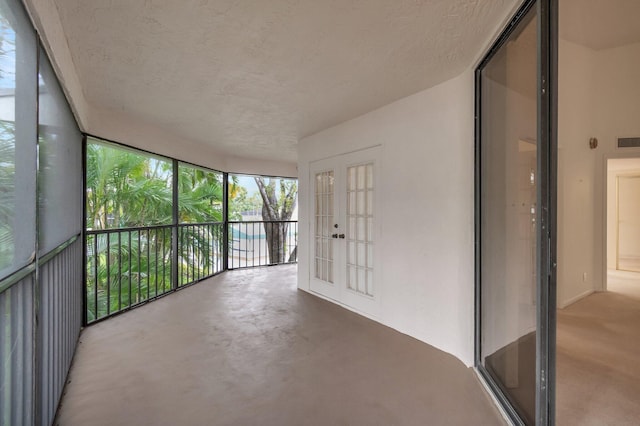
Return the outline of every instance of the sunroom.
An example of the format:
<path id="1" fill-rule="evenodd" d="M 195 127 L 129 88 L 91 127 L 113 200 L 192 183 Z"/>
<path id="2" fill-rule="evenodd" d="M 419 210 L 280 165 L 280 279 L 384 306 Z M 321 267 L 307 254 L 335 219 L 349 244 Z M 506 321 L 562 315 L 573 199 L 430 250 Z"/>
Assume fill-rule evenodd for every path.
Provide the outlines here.
<path id="1" fill-rule="evenodd" d="M 220 0 L 158 1 L 0 0 L 0 424 L 632 424 L 640 415 L 640 370 L 635 366 L 640 338 L 640 202 L 639 85 L 633 71 L 640 62 L 639 3 L 629 0 L 601 1 L 555 0 L 293 1 L 243 2 Z"/>

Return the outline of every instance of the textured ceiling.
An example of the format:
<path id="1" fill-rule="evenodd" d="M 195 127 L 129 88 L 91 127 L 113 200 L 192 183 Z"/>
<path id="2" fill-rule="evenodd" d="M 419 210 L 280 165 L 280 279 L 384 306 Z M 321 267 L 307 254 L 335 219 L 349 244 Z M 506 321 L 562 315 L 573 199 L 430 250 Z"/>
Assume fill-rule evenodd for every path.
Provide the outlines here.
<path id="1" fill-rule="evenodd" d="M 210 144 L 223 152 L 251 158 L 296 161 L 296 142 L 301 138 L 452 78 L 469 66 L 516 0 L 160 0 L 55 0 L 77 73 L 87 102 L 95 108 L 114 110 L 197 142 Z"/>
<path id="2" fill-rule="evenodd" d="M 618 47 L 628 44 L 640 42 L 640 1 L 636 0 L 560 0 L 559 6 L 560 10 L 559 31 L 562 38 L 595 50 L 599 50 Z"/>

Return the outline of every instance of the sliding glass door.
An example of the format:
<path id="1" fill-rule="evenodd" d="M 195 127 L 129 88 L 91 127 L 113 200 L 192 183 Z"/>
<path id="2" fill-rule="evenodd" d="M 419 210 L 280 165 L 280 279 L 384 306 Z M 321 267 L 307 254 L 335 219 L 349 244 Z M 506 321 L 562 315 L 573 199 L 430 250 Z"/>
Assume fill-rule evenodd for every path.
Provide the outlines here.
<path id="1" fill-rule="evenodd" d="M 477 367 L 515 422 L 526 424 L 552 424 L 552 374 L 548 368 L 553 357 L 553 345 L 548 344 L 553 335 L 553 301 L 549 300 L 550 288 L 555 285 L 554 269 L 555 235 L 553 190 L 551 184 L 555 185 L 555 145 L 550 77 L 554 62 L 550 1 L 528 1 L 522 6 L 511 23 L 481 63 L 476 72 L 477 123 L 476 142 L 476 250 L 477 322 L 476 359 Z"/>

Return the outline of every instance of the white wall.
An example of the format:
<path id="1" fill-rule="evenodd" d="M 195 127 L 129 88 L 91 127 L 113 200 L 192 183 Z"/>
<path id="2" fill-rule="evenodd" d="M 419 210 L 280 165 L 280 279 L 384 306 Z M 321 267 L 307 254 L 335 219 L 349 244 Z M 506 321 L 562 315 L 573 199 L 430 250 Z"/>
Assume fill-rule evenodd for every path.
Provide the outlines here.
<path id="1" fill-rule="evenodd" d="M 237 157 L 216 152 L 214 148 L 180 137 L 164 129 L 148 124 L 121 112 L 101 109 L 86 100 L 61 23 L 55 3 L 49 0 L 24 0 L 25 6 L 41 37 L 45 49 L 51 58 L 51 62 L 80 127 L 83 132 L 160 154 L 219 170 L 240 173 L 293 177 L 297 176 L 296 164 L 292 162 L 262 161 Z"/>
<path id="2" fill-rule="evenodd" d="M 601 147 L 598 151 L 596 175 L 597 179 L 596 192 L 596 203 L 600 208 L 596 209 L 595 227 L 596 267 L 596 273 L 600 284 L 595 290 L 601 290 L 606 279 L 606 237 L 604 224 L 606 219 L 606 193 L 604 184 L 606 172 L 606 162 L 608 158 L 640 157 L 640 149 L 617 149 L 617 137 L 640 137 L 640 81 L 637 70 L 640 69 L 640 42 L 620 47 L 596 52 L 595 76 L 593 86 L 595 90 L 595 97 L 594 101 L 596 132 Z"/>
<path id="3" fill-rule="evenodd" d="M 596 156 L 597 152 L 589 149 L 589 138 L 595 136 L 593 78 L 595 59 L 593 50 L 560 39 L 559 53 L 558 136 L 559 153 L 558 193 L 558 306 L 563 307 L 592 292 L 594 288 L 595 268 L 595 240 L 594 225 Z M 585 271 L 587 275 L 583 281 Z"/>
<path id="4" fill-rule="evenodd" d="M 473 365 L 473 318 L 474 308 L 473 247 L 473 74 L 469 71 L 451 80 L 304 139 L 299 142 L 300 216 L 298 284 L 301 289 L 309 291 L 309 249 L 310 227 L 308 207 L 311 188 L 309 182 L 309 162 L 376 145 L 382 145 L 382 186 L 378 193 L 384 197 L 381 217 L 382 278 L 380 322 L 453 354 L 468 365 Z"/>
<path id="5" fill-rule="evenodd" d="M 640 136 L 640 81 L 636 73 L 640 66 L 640 43 L 615 48 L 595 51 L 561 39 L 559 55 L 559 195 L 558 306 L 563 307 L 594 291 L 602 290 L 606 279 L 606 162 L 608 158 L 640 156 L 640 149 L 616 149 L 617 137 Z M 590 150 L 588 144 L 590 137 L 596 137 L 599 141 L 598 149 Z M 586 271 L 587 279 L 583 281 L 583 275 Z"/>
<path id="6" fill-rule="evenodd" d="M 111 140 L 199 165 L 227 172 L 289 177 L 297 177 L 297 168 L 295 163 L 257 160 L 231 156 L 217 152 L 215 148 L 188 140 L 152 125 L 148 125 L 125 114 L 112 111 L 92 108 L 89 129 L 89 133 Z"/>

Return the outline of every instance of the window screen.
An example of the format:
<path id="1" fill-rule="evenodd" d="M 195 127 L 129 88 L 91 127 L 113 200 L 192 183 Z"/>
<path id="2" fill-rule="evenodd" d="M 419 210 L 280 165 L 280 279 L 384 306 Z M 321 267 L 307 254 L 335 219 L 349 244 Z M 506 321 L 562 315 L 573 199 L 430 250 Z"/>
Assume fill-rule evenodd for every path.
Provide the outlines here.
<path id="1" fill-rule="evenodd" d="M 0 279 L 9 275 L 29 263 L 35 248 L 36 160 L 36 129 L 33 125 L 36 121 L 36 89 L 33 83 L 36 77 L 37 57 L 36 37 L 30 23 L 26 18 L 19 4 L 0 2 Z"/>
<path id="2" fill-rule="evenodd" d="M 82 223 L 82 136 L 64 95 L 61 89 L 45 52 L 41 49 L 39 69 L 39 150 L 40 172 L 38 181 L 39 187 L 39 251 L 43 254 L 53 249 L 81 231 Z"/>

